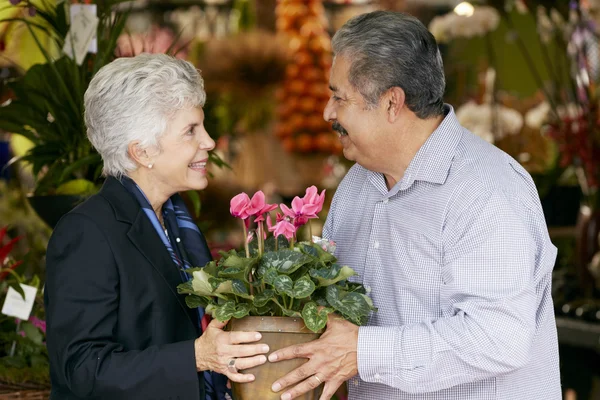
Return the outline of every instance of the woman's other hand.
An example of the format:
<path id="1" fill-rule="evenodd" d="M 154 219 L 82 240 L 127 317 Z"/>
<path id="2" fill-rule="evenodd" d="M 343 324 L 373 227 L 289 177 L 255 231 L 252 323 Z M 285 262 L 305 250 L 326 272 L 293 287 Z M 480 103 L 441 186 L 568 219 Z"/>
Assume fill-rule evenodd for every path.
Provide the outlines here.
<path id="1" fill-rule="evenodd" d="M 195 354 L 197 371 L 211 370 L 225 375 L 233 382 L 250 382 L 255 379 L 254 375 L 241 373 L 237 370 L 243 370 L 263 364 L 268 360 L 264 354 L 270 352 L 267 344 L 247 344 L 256 342 L 262 338 L 261 334 L 257 332 L 228 332 L 223 330 L 227 322 L 221 322 L 213 319 L 204 332 L 195 342 Z"/>

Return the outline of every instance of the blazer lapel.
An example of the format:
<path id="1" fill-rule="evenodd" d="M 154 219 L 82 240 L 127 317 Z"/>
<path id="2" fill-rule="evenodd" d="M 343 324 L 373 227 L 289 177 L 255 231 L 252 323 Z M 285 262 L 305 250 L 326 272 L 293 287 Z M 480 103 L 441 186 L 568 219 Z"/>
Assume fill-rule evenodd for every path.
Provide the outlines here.
<path id="1" fill-rule="evenodd" d="M 187 307 L 184 296 L 177 293 L 176 286 L 182 283 L 181 275 L 177 269 L 164 245 L 156 233 L 154 228 L 145 213 L 140 209 L 128 233 L 128 237 L 137 249 L 142 253 L 157 272 L 161 275 L 180 305 L 186 313 L 191 323 L 198 329 L 198 315 L 196 309 L 192 309 Z"/>
<path id="2" fill-rule="evenodd" d="M 150 264 L 162 277 L 165 283 L 176 298 L 179 304 L 198 333 L 200 333 L 200 329 L 197 311 L 188 307 L 185 303 L 185 297 L 177 293 L 176 288 L 178 284 L 182 283 L 181 276 L 164 245 L 134 196 L 114 177 L 108 177 L 99 194 L 107 200 L 113 209 L 116 219 L 131 225 L 127 234 L 133 245 L 143 254 Z"/>

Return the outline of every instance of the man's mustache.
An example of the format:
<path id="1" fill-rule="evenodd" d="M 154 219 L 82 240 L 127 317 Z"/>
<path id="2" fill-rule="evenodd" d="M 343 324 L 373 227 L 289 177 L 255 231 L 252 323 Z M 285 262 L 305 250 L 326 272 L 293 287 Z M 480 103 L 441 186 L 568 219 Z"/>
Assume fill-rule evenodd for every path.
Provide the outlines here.
<path id="1" fill-rule="evenodd" d="M 333 130 L 340 133 L 341 135 L 346 136 L 348 135 L 348 132 L 346 130 L 339 122 L 335 121 L 334 123 L 333 121 L 332 128 Z"/>

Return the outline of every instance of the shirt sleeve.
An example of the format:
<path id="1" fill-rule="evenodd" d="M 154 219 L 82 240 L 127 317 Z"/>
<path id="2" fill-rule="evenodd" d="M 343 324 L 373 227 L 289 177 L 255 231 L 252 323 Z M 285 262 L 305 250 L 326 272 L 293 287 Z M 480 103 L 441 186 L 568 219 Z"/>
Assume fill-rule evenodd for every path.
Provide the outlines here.
<path id="1" fill-rule="evenodd" d="M 438 391 L 457 385 L 477 381 L 511 372 L 527 364 L 531 356 L 531 349 L 536 329 L 536 316 L 538 301 L 536 286 L 542 278 L 536 275 L 536 242 L 527 226 L 527 215 L 516 198 L 509 201 L 502 193 L 488 192 L 477 196 L 473 201 L 454 204 L 447 217 L 443 235 L 444 257 L 440 295 L 441 318 L 409 325 L 389 327 L 363 327 L 359 328 L 358 363 L 360 377 L 365 381 L 382 383 L 410 393 L 422 393 Z"/>
<path id="2" fill-rule="evenodd" d="M 116 338 L 119 309 L 119 274 L 111 248 L 103 233 L 92 220 L 82 214 L 69 214 L 61 220 L 54 233 L 47 250 L 47 281 L 46 285 L 47 343 L 52 372 L 59 382 L 64 382 L 70 391 L 80 398 L 143 399 L 155 398 L 157 393 L 171 392 L 174 398 L 197 398 L 199 391 L 198 376 L 195 365 L 194 340 L 149 347 L 142 350 L 128 350 Z"/>

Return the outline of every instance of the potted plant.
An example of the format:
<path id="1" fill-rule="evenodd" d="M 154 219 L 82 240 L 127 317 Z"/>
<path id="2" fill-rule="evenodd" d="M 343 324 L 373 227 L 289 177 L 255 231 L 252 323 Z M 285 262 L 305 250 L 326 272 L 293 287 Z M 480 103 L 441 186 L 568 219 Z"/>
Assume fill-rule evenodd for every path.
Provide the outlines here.
<path id="1" fill-rule="evenodd" d="M 38 395 L 48 397 L 50 384 L 48 355 L 45 344 L 46 323 L 43 319 L 44 314 L 42 294 L 38 290 L 33 308 L 33 312 L 27 321 L 0 314 L 0 395 L 5 394 L 17 399 L 19 393 L 27 393 L 31 396 Z M 6 241 L 7 228 L 3 227 L 0 231 L 0 298 L 5 298 L 8 288 L 12 288 L 24 297 L 24 292 L 19 284 L 24 283 L 39 289 L 41 282 L 36 274 L 32 279 L 27 279 L 18 272 L 24 261 L 16 261 L 9 255 L 21 237 Z"/>
<path id="2" fill-rule="evenodd" d="M 18 22 L 25 25 L 45 59 L 45 63 L 33 65 L 24 75 L 13 79 L 7 83 L 7 87 L 13 94 L 12 99 L 0 107 L 0 129 L 26 138 L 31 144 L 26 153 L 16 159 L 30 165 L 36 181 L 33 196 L 29 198 L 32 206 L 49 225 L 53 226 L 63 214 L 84 198 L 97 190 L 101 181 L 102 161 L 87 139 L 83 113 L 83 97 L 91 79 L 100 68 L 113 60 L 117 39 L 123 30 L 127 15 L 119 12 L 113 14 L 113 6 L 123 0 L 100 1 L 97 5 L 99 22 L 97 32 L 98 54 L 87 54 L 81 65 L 62 51 L 58 51 L 58 57 L 53 57 L 52 46 L 62 50 L 70 30 L 69 2 L 16 2 L 16 6 L 37 17 L 19 17 L 6 19 L 0 22 Z"/>
<path id="3" fill-rule="evenodd" d="M 303 197 L 294 197 L 291 209 L 282 203 L 273 224 L 270 214 L 278 205 L 266 204 L 264 193 L 260 190 L 251 198 L 243 192 L 231 200 L 231 214 L 241 220 L 246 239 L 244 251 L 221 252 L 221 258 L 203 267 L 185 270 L 194 277 L 178 287 L 180 293 L 187 294 L 186 303 L 192 308 L 201 306 L 215 318 L 221 321 L 229 321 L 228 330 L 261 331 L 263 341 L 268 344 L 272 351 L 294 344 L 317 339 L 327 323 L 328 314 L 333 312 L 358 325 L 365 324 L 370 312 L 376 310 L 363 285 L 346 280 L 356 274 L 350 267 L 339 265 L 333 253 L 336 244 L 313 236 L 310 242 L 296 242 L 296 233 L 299 227 L 307 224 L 310 231 L 310 222 L 322 209 L 325 191 L 319 195 L 315 186 L 310 186 Z M 276 365 L 266 364 L 258 367 L 255 382 L 241 384 L 233 383 L 233 391 L 236 399 L 279 399 L 278 395 L 269 389 L 275 380 L 302 364 L 306 360 L 289 360 Z M 256 225 L 256 229 L 250 230 L 252 217 Z M 267 238 L 267 231 L 274 233 Z"/>

